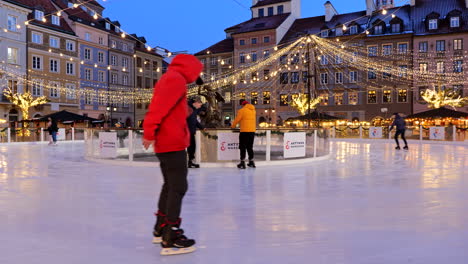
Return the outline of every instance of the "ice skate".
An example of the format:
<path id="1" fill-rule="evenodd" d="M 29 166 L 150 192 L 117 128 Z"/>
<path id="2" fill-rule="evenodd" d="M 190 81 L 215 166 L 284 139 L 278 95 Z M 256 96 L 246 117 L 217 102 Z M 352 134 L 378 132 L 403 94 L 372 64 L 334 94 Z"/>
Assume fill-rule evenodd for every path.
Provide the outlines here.
<path id="1" fill-rule="evenodd" d="M 252 168 L 256 168 L 256 166 L 253 160 L 250 160 L 247 165 L 247 166 Z"/>
<path id="2" fill-rule="evenodd" d="M 200 165 L 195 163 L 194 162 L 190 160 L 188 163 L 188 168 L 200 168 Z"/>
<path id="3" fill-rule="evenodd" d="M 399 150 L 401 149 L 400 146 L 398 146 L 394 149 Z"/>
<path id="4" fill-rule="evenodd" d="M 406 150 L 409 150 L 408 146 L 406 146 L 402 149 Z"/>
<path id="5" fill-rule="evenodd" d="M 162 225 L 166 216 L 166 215 L 158 211 L 155 215 L 157 218 L 156 222 L 154 226 L 153 233 L 153 238 L 152 243 L 154 244 L 158 244 L 162 242 L 162 231 L 163 227 Z"/>
<path id="6" fill-rule="evenodd" d="M 246 169 L 245 161 L 242 161 L 236 166 L 240 169 Z"/>
<path id="7" fill-rule="evenodd" d="M 185 254 L 193 252 L 197 249 L 194 246 L 196 242 L 192 239 L 189 239 L 183 235 L 181 235 L 181 230 L 174 225 L 166 225 L 163 229 L 163 240 L 161 243 L 162 249 L 160 253 L 162 255 L 172 255 Z"/>

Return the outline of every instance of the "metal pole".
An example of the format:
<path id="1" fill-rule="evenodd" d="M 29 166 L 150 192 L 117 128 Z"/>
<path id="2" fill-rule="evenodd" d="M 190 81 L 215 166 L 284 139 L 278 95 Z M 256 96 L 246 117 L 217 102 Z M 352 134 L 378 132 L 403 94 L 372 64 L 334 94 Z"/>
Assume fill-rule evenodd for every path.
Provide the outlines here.
<path id="1" fill-rule="evenodd" d="M 10 143 L 11 141 L 11 128 L 7 128 L 7 142 Z"/>
<path id="2" fill-rule="evenodd" d="M 129 161 L 133 161 L 134 159 L 134 149 L 133 134 L 133 130 L 129 130 L 129 135 L 128 133 L 129 141 L 129 147 L 128 145 L 129 153 Z"/>
<path id="3" fill-rule="evenodd" d="M 317 142 L 318 138 L 317 131 L 316 129 L 314 132 L 314 149 L 313 156 L 314 158 L 317 157 Z"/>
<path id="4" fill-rule="evenodd" d="M 423 130 L 422 125 L 420 125 L 419 130 L 420 134 L 419 139 L 421 142 L 423 139 Z"/>
<path id="5" fill-rule="evenodd" d="M 41 126 L 40 135 L 40 141 L 43 142 L 44 140 L 44 130 Z"/>
<path id="6" fill-rule="evenodd" d="M 453 128 L 452 132 L 453 130 L 453 141 L 456 141 L 457 140 L 456 131 L 456 125 L 453 125 L 452 130 Z"/>
<path id="7" fill-rule="evenodd" d="M 361 140 L 363 137 L 363 133 L 362 124 L 359 128 L 360 138 Z"/>
<path id="8" fill-rule="evenodd" d="M 72 141 L 75 141 L 75 131 L 74 127 L 70 128 L 72 129 Z"/>
<path id="9" fill-rule="evenodd" d="M 307 52 L 308 56 L 307 61 L 307 81 L 308 99 L 307 101 L 308 105 L 308 128 L 310 128 L 311 124 L 311 108 L 310 104 L 312 95 L 311 92 L 311 79 L 312 77 L 310 67 L 311 56 L 310 49 L 310 43 L 311 42 L 307 41 Z"/>
<path id="10" fill-rule="evenodd" d="M 266 160 L 268 163 L 271 159 L 271 130 L 267 130 L 266 133 Z"/>
<path id="11" fill-rule="evenodd" d="M 202 145 L 201 138 L 201 132 L 199 131 L 197 131 L 195 135 L 196 148 L 195 155 L 195 162 L 197 163 L 201 163 L 201 143 Z"/>

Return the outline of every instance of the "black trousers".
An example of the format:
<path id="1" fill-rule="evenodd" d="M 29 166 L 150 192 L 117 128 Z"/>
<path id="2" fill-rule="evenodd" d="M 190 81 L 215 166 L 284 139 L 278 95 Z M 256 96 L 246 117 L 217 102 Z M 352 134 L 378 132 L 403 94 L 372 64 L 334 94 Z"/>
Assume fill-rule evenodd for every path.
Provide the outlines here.
<path id="1" fill-rule="evenodd" d="M 187 167 L 187 154 L 185 150 L 176 152 L 160 153 L 156 154 L 160 162 L 160 165 L 164 180 L 159 200 L 159 209 L 162 213 L 166 214 L 169 221 L 174 223 L 177 222 L 180 217 L 182 202 L 184 196 L 188 188 L 187 175 L 188 172 Z"/>
<path id="2" fill-rule="evenodd" d="M 248 154 L 249 160 L 253 160 L 254 158 L 253 145 L 254 144 L 255 132 L 240 132 L 239 139 L 240 159 L 241 161 L 245 160 L 246 155 L 246 151 Z"/>
<path id="3" fill-rule="evenodd" d="M 402 130 L 397 130 L 395 134 L 395 138 L 394 136 L 397 146 L 399 146 L 398 136 L 401 135 L 401 137 L 403 140 L 405 144 L 405 146 L 407 146 L 407 142 L 405 136 L 405 129 L 400 129 Z"/>
<path id="4" fill-rule="evenodd" d="M 187 150 L 189 159 L 191 161 L 193 161 L 195 158 L 196 147 L 195 134 L 191 134 L 190 137 L 190 145 Z"/>

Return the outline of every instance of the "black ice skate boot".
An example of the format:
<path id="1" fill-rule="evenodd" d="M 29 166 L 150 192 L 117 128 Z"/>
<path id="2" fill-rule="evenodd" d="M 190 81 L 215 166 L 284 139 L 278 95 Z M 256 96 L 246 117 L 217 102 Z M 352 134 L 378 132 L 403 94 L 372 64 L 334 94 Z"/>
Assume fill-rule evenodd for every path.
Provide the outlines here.
<path id="1" fill-rule="evenodd" d="M 162 242 L 162 234 L 163 224 L 165 220 L 166 215 L 159 211 L 158 212 L 154 214 L 157 218 L 156 222 L 154 226 L 153 233 L 153 239 L 152 243 L 157 244 Z"/>
<path id="2" fill-rule="evenodd" d="M 188 162 L 188 168 L 200 168 L 200 165 L 195 163 L 191 160 Z"/>
<path id="3" fill-rule="evenodd" d="M 197 249 L 193 246 L 195 245 L 195 240 L 189 239 L 185 236 L 181 235 L 181 231 L 175 224 L 170 224 L 166 222 L 163 228 L 163 238 L 161 243 L 162 249 L 160 255 L 174 255 L 190 253 L 195 251 Z"/>
<path id="4" fill-rule="evenodd" d="M 406 146 L 402 149 L 407 150 L 409 149 L 408 146 Z"/>
<path id="5" fill-rule="evenodd" d="M 242 161 L 236 166 L 240 169 L 246 169 L 246 166 L 245 161 Z"/>
<path id="6" fill-rule="evenodd" d="M 252 168 L 256 168 L 256 166 L 253 160 L 249 160 L 248 164 L 247 165 L 247 166 Z"/>
<path id="7" fill-rule="evenodd" d="M 400 146 L 398 146 L 394 149 L 399 150 L 401 149 Z"/>

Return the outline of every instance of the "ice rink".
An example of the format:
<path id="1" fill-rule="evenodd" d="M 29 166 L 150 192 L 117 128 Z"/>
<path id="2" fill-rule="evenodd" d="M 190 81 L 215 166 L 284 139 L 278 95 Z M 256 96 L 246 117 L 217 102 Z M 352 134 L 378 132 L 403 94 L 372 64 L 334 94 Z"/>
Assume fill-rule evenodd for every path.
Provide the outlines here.
<path id="1" fill-rule="evenodd" d="M 409 152 L 395 151 L 392 141 L 375 141 L 375 143 L 335 142 L 330 160 L 310 162 L 304 165 L 267 167 L 245 170 L 212 168 L 189 171 L 190 187 L 183 206 L 183 227 L 189 236 L 197 240 L 198 252 L 186 255 L 163 257 L 159 255 L 160 246 L 151 244 L 156 201 L 162 178 L 158 168 L 115 166 L 85 161 L 83 157 L 83 143 L 65 143 L 55 147 L 44 145 L 28 145 L 0 146 L 0 264 L 91 264 L 222 263 L 241 263 L 384 264 L 468 264 L 468 146 L 413 144 Z"/>

